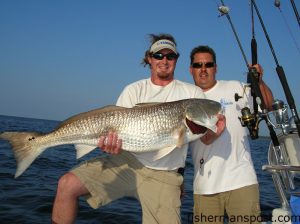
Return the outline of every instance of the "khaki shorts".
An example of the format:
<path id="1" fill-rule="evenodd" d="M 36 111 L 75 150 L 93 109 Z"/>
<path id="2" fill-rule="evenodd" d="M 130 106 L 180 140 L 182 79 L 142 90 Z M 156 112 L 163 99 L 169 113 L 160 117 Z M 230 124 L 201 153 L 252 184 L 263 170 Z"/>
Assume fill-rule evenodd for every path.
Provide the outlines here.
<path id="1" fill-rule="evenodd" d="M 195 224 L 205 223 L 206 224 L 210 223 L 219 224 L 224 223 L 225 218 L 224 216 L 225 210 L 228 215 L 227 219 L 229 223 L 236 223 L 240 224 L 245 223 L 261 223 L 260 209 L 259 198 L 259 188 L 257 184 L 255 184 L 230 191 L 209 195 L 194 195 L 194 215 L 193 220 Z"/>
<path id="2" fill-rule="evenodd" d="M 180 187 L 183 181 L 183 177 L 175 171 L 167 171 L 155 170 L 144 167 L 133 155 L 124 151 L 121 154 L 104 157 L 98 157 L 83 163 L 71 171 L 81 180 L 90 193 L 86 198 L 92 208 L 97 208 L 114 200 L 127 196 L 134 197 L 140 201 L 143 212 L 143 224 L 150 223 L 171 224 L 180 223 L 180 208 L 181 204 L 180 197 Z"/>

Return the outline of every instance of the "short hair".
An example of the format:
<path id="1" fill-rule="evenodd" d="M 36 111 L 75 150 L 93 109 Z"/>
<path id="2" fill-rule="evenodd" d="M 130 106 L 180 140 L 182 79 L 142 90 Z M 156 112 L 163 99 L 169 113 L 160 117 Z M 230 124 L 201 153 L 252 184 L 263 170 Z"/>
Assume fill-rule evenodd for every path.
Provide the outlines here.
<path id="1" fill-rule="evenodd" d="M 144 57 L 142 60 L 141 64 L 145 65 L 144 66 L 145 68 L 145 66 L 149 65 L 148 57 L 150 56 L 150 49 L 152 45 L 156 42 L 160 40 L 165 39 L 172 41 L 175 45 L 175 46 L 177 45 L 175 39 L 172 35 L 164 33 L 162 33 L 157 35 L 155 34 L 150 34 L 148 35 L 150 40 L 150 45 L 149 49 L 145 52 Z"/>
<path id="2" fill-rule="evenodd" d="M 208 53 L 212 55 L 213 59 L 213 60 L 216 64 L 217 60 L 216 62 L 216 56 L 215 52 L 211 47 L 203 45 L 201 45 L 196 47 L 191 51 L 190 56 L 190 64 L 192 65 L 193 63 L 195 54 L 200 53 Z"/>

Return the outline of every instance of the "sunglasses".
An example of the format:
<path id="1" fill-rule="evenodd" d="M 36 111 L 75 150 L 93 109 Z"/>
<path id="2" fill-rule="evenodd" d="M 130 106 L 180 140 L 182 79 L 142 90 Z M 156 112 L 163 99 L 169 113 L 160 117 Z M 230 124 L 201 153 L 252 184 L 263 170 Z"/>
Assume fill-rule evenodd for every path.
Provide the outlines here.
<path id="1" fill-rule="evenodd" d="M 198 63 L 193 63 L 192 66 L 194 68 L 202 68 L 203 64 L 206 68 L 211 68 L 215 66 L 215 63 L 213 62 L 200 62 Z"/>
<path id="2" fill-rule="evenodd" d="M 173 53 L 165 54 L 165 55 L 161 53 L 155 53 L 150 56 L 154 58 L 157 60 L 163 60 L 164 57 L 166 57 L 169 61 L 177 59 L 179 56 L 178 54 Z"/>

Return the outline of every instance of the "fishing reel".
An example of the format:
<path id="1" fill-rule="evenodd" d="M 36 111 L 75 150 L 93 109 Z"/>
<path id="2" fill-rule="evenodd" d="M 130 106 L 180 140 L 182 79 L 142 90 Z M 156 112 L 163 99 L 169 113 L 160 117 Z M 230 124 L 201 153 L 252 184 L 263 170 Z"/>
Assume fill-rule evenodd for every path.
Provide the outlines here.
<path id="1" fill-rule="evenodd" d="M 276 123 L 275 125 L 271 122 L 274 128 L 281 128 L 282 131 L 284 135 L 285 135 L 289 134 L 291 127 L 290 120 L 289 118 L 287 105 L 284 104 L 283 101 L 279 100 L 274 100 L 272 107 L 273 111 L 272 111 L 274 118 L 275 116 Z"/>
<path id="2" fill-rule="evenodd" d="M 239 118 L 240 121 L 242 126 L 248 128 L 251 139 L 256 139 L 258 138 L 259 124 L 260 121 L 259 116 L 253 113 L 252 114 L 250 110 L 248 107 L 244 107 L 241 111 L 242 116 L 240 117 Z"/>
<path id="3" fill-rule="evenodd" d="M 259 115 L 258 113 L 251 113 L 250 109 L 247 107 L 245 107 L 241 109 L 241 112 L 242 116 L 237 118 L 239 119 L 242 126 L 248 128 L 251 139 L 256 139 L 258 138 L 259 122 L 260 122 Z M 234 94 L 234 98 L 236 102 L 237 102 L 244 97 L 246 88 L 251 87 L 251 86 L 252 85 L 248 84 L 243 87 L 243 93 L 241 97 L 238 93 L 236 93 Z"/>

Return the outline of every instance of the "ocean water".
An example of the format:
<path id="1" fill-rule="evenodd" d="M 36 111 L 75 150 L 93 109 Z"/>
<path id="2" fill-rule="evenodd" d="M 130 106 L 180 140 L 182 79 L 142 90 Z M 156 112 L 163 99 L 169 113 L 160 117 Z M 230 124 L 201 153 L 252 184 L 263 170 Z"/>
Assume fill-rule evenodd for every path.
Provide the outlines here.
<path id="1" fill-rule="evenodd" d="M 74 147 L 71 145 L 56 147 L 51 150 L 46 150 L 19 178 L 15 179 L 14 176 L 16 165 L 11 148 L 6 141 L 0 139 L 0 224 L 36 224 L 51 223 L 51 212 L 56 190 L 57 183 L 60 176 L 77 164 L 82 161 L 103 154 L 99 150 L 95 150 L 79 160 L 76 160 Z M 121 224 L 136 224 L 141 223 L 141 208 L 139 204 L 135 199 L 129 198 L 124 198 L 110 204 L 94 210 L 82 199 L 80 199 L 79 206 L 79 211 L 76 223 L 85 224 L 112 224 L 116 223 Z M 267 153 L 270 140 L 267 138 L 261 138 L 251 142 L 252 157 L 256 170 L 260 186 L 262 216 L 270 220 L 272 208 L 280 207 L 279 199 L 275 191 L 270 173 L 261 170 L 262 165 L 267 164 Z M 54 129 L 60 122 L 54 121 L 6 116 L 0 116 L 0 132 L 5 131 L 37 131 L 46 133 Z M 193 198 L 192 191 L 193 169 L 190 155 L 188 155 L 185 174 L 185 195 L 182 201 L 182 223 L 192 223 L 192 218 Z"/>

